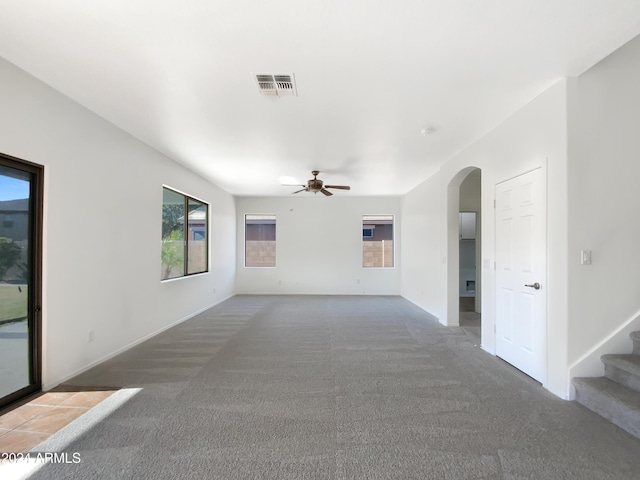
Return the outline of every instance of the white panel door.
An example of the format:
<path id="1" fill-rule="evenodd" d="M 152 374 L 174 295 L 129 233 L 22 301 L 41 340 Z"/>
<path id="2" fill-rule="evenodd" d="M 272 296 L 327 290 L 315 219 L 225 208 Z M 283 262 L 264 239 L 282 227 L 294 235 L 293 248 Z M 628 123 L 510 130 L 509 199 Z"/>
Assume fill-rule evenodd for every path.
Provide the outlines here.
<path id="1" fill-rule="evenodd" d="M 545 382 L 546 368 L 546 295 L 545 291 L 546 269 L 546 186 L 541 168 L 498 184 L 495 189 L 496 212 L 496 354 L 528 375 L 541 382 Z"/>

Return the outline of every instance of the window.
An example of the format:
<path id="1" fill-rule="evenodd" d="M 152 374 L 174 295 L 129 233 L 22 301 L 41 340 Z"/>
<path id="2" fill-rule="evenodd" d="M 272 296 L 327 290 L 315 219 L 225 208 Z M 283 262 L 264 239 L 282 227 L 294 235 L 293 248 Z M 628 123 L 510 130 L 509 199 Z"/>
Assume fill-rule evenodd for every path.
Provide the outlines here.
<path id="1" fill-rule="evenodd" d="M 208 272 L 208 204 L 165 187 L 163 189 L 161 275 L 162 280 L 200 273 Z"/>
<path id="2" fill-rule="evenodd" d="M 393 229 L 394 219 L 393 215 L 363 215 L 362 219 L 363 259 L 363 267 L 394 267 Z"/>
<path id="3" fill-rule="evenodd" d="M 245 215 L 245 267 L 276 267 L 276 215 L 261 215 L 253 214 L 251 215 Z"/>

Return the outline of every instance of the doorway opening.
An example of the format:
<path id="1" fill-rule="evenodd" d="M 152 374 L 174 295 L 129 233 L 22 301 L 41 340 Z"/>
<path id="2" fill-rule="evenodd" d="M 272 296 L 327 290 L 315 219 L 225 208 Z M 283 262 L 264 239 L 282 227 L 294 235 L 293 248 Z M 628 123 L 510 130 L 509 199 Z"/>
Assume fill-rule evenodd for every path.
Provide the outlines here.
<path id="1" fill-rule="evenodd" d="M 480 239 L 481 185 L 481 169 L 475 169 L 466 175 L 459 188 L 459 225 L 458 234 L 459 238 L 458 249 L 459 260 L 458 267 L 459 299 L 459 326 L 469 333 L 479 338 L 481 334 L 481 303 L 480 299 L 481 277 L 478 262 L 480 255 Z"/>
<path id="2" fill-rule="evenodd" d="M 447 284 L 446 325 L 474 329 L 469 331 L 477 336 L 481 335 L 480 317 L 482 305 L 481 300 L 482 296 L 481 269 L 477 266 L 482 254 L 481 235 L 482 216 L 481 207 L 481 171 L 478 167 L 469 166 L 458 171 L 449 182 L 447 189 L 446 211 L 447 253 L 443 260 L 446 265 L 447 277 Z M 468 221 L 473 217 L 466 213 L 475 213 L 475 228 L 473 242 L 468 238 L 461 238 L 466 232 L 461 232 L 461 222 L 464 217 L 466 230 Z M 461 297 L 464 304 L 463 309 L 472 311 L 463 312 L 463 325 L 461 325 Z M 470 249 L 473 253 L 470 267 L 466 254 Z M 461 250 L 464 257 L 464 272 L 461 271 Z"/>

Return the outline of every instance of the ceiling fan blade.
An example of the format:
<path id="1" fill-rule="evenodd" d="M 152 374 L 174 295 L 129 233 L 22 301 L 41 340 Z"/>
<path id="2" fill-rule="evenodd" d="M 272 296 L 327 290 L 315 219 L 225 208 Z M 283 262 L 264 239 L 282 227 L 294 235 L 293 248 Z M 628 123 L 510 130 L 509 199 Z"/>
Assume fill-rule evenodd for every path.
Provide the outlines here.
<path id="1" fill-rule="evenodd" d="M 292 194 L 296 194 L 304 191 L 307 191 L 307 188 L 303 188 L 303 189 L 293 192 L 292 193 Z"/>
<path id="2" fill-rule="evenodd" d="M 303 187 L 306 187 L 306 185 L 300 184 L 281 184 L 281 186 L 290 186 L 301 187 L 299 186 Z"/>
<path id="3" fill-rule="evenodd" d="M 332 196 L 333 194 L 324 188 L 323 187 L 320 191 L 325 195 L 328 196 Z"/>
<path id="4" fill-rule="evenodd" d="M 346 190 L 350 190 L 350 186 L 334 185 L 326 185 L 323 187 L 327 188 L 340 189 Z"/>

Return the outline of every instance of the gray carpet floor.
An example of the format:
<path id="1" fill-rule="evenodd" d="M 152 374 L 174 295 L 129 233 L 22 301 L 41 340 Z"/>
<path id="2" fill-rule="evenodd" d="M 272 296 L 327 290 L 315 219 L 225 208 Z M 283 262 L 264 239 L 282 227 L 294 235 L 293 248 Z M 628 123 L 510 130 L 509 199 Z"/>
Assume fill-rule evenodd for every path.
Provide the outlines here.
<path id="1" fill-rule="evenodd" d="M 81 454 L 80 464 L 48 464 L 32 475 L 33 479 L 466 479 L 640 479 L 640 441 L 577 404 L 555 398 L 529 377 L 480 349 L 478 338 L 461 328 L 443 327 L 421 310 L 400 297 L 306 296 L 237 296 L 71 380 L 72 385 L 135 387 L 142 390 L 94 426 L 77 432 L 64 451 Z"/>

